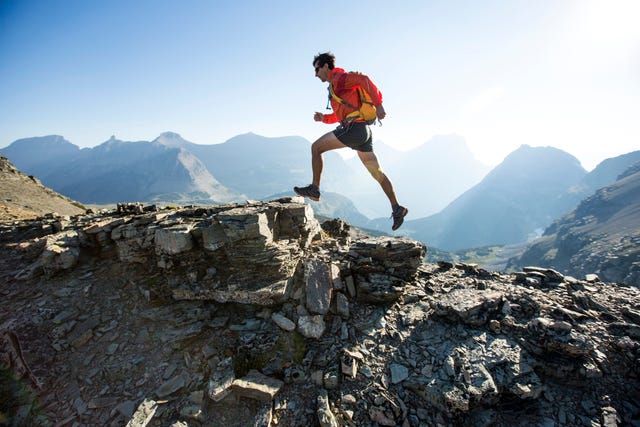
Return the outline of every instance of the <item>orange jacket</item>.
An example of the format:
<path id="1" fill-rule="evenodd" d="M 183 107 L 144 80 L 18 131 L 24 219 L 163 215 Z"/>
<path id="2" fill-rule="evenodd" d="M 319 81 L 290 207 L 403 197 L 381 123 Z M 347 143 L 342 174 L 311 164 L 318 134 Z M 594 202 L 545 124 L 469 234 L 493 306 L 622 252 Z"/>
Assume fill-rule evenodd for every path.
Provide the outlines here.
<path id="1" fill-rule="evenodd" d="M 356 87 L 362 87 L 369 95 L 373 103 L 376 107 L 382 104 L 382 94 L 370 79 L 365 75 L 352 72 L 346 72 L 340 68 L 335 68 L 329 72 L 328 78 L 335 94 L 348 103 L 355 106 L 359 106 L 360 102 Z M 329 95 L 330 100 L 333 113 L 324 115 L 323 119 L 323 123 L 334 123 L 343 121 L 347 115 L 356 110 L 340 103 L 334 99 Z"/>

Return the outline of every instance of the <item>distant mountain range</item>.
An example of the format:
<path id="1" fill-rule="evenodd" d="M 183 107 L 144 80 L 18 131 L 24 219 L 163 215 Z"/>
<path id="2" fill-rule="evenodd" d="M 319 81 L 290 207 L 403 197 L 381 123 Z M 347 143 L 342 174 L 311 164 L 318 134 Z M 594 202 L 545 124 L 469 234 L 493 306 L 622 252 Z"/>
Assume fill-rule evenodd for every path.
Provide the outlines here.
<path id="1" fill-rule="evenodd" d="M 474 158 L 462 138 L 456 135 L 437 136 L 415 150 L 401 153 L 377 141 L 375 148 L 384 170 L 392 180 L 402 203 L 409 207 L 410 212 L 400 232 L 434 247 L 451 250 L 497 244 L 524 242 L 540 235 L 546 227 L 600 187 L 610 184 L 629 166 L 640 160 L 640 151 L 604 161 L 590 173 L 586 172 L 574 156 L 552 147 L 520 147 L 490 172 Z M 176 133 L 168 132 L 151 141 L 124 142 L 114 137 L 93 148 L 80 148 L 59 136 L 28 138 L 15 141 L 1 151 L 21 170 L 37 177 L 47 186 L 82 203 L 102 204 L 131 201 L 201 204 L 215 204 L 252 199 L 264 200 L 279 194 L 292 194 L 293 185 L 305 185 L 311 181 L 310 142 L 300 137 L 268 138 L 250 133 L 237 136 L 221 144 L 201 145 L 186 141 Z M 325 153 L 321 203 L 310 203 L 318 215 L 340 217 L 357 226 L 390 233 L 390 207 L 382 191 L 357 158 L 345 160 L 336 152 Z"/>
<path id="2" fill-rule="evenodd" d="M 61 137 L 55 135 L 17 140 L 1 151 L 21 170 L 39 177 L 47 185 L 86 203 L 112 203 L 116 200 L 167 200 L 176 196 L 180 202 L 197 202 L 230 200 L 246 198 L 260 199 L 292 189 L 296 185 L 306 185 L 311 181 L 310 142 L 297 136 L 269 138 L 250 133 L 237 136 L 221 144 L 203 145 L 186 141 L 177 133 L 167 132 L 150 142 L 145 141 L 127 142 L 113 138 L 95 147 L 82 149 Z M 487 173 L 487 167 L 475 159 L 460 136 L 439 136 L 412 151 L 400 152 L 378 142 L 375 148 L 387 174 L 391 177 L 404 204 L 412 206 L 412 215 L 417 216 L 437 212 L 462 192 L 476 184 Z M 373 218 L 390 215 L 390 206 L 379 185 L 372 178 L 357 158 L 346 161 L 336 151 L 324 154 L 324 166 L 321 186 L 323 192 L 339 193 L 349 198 L 357 208 L 358 214 Z M 174 176 L 168 177 L 160 166 L 169 167 L 171 162 L 180 166 L 172 168 Z M 106 181 L 107 194 L 94 184 Z M 144 175 L 148 178 L 142 181 L 139 175 Z M 190 155 L 197 159 L 184 159 Z M 190 171 L 188 164 L 196 168 Z"/>
<path id="3" fill-rule="evenodd" d="M 542 237 L 534 242 L 522 255 L 509 261 L 508 268 L 519 268 L 529 265 L 533 265 L 552 268 L 579 278 L 586 274 L 596 272 L 603 281 L 633 284 L 640 284 L 640 162 L 636 164 L 622 173 L 614 183 L 599 189 L 596 193 L 585 199 L 571 212 L 549 226 Z M 620 163 L 620 159 L 606 163 L 607 170 L 614 163 Z M 588 181 L 597 180 L 592 177 Z"/>
<path id="4" fill-rule="evenodd" d="M 166 132 L 152 142 L 168 147 L 182 148 L 195 155 L 214 176 L 235 193 L 242 194 L 251 199 L 260 199 L 272 194 L 292 190 L 293 186 L 307 184 L 311 181 L 310 158 L 310 143 L 302 137 L 293 136 L 285 137 L 269 138 L 250 133 L 236 136 L 221 144 L 201 145 L 186 141 L 176 133 Z M 323 175 L 323 189 L 335 187 L 345 174 L 346 166 L 340 155 L 333 152 L 325 154 L 325 169 L 330 172 Z"/>
<path id="5" fill-rule="evenodd" d="M 407 221 L 402 232 L 416 239 L 448 251 L 490 245 L 500 245 L 524 242 L 539 236 L 552 221 L 573 209 L 582 198 L 591 194 L 601 186 L 612 183 L 617 175 L 634 163 L 640 161 L 640 150 L 605 161 L 588 174 L 576 158 L 565 152 L 551 147 L 532 147 L 523 145 L 508 156 L 477 185 L 460 196 L 439 213 L 425 218 Z"/>
<path id="6" fill-rule="evenodd" d="M 159 201 L 193 203 L 223 203 L 242 200 L 243 196 L 230 190 L 215 179 L 200 160 L 187 150 L 177 147 L 169 147 L 156 142 L 125 142 L 112 138 L 96 147 L 81 149 L 59 136 L 29 138 L 18 140 L 2 151 L 20 170 L 39 177 L 43 184 L 82 203 L 105 204 L 126 201 Z"/>

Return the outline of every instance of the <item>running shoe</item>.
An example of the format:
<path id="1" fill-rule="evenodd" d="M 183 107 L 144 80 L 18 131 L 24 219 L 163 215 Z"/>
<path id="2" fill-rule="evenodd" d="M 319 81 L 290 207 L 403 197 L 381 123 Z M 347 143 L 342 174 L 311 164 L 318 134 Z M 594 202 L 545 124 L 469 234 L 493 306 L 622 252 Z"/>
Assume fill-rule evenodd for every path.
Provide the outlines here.
<path id="1" fill-rule="evenodd" d="M 404 221 L 404 217 L 408 214 L 408 209 L 398 204 L 392 208 L 392 215 L 393 221 L 392 230 L 394 231 L 398 229 L 402 225 Z"/>
<path id="2" fill-rule="evenodd" d="M 319 201 L 320 197 L 320 192 L 318 187 L 312 184 L 305 187 L 294 187 L 294 192 L 300 196 L 308 198 L 314 201 Z"/>

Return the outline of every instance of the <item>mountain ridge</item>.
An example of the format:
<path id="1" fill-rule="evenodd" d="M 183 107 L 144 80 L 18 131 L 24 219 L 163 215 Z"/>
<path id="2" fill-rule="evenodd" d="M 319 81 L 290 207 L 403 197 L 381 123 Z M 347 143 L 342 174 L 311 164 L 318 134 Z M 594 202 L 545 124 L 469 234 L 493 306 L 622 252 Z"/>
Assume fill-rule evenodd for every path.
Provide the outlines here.
<path id="1" fill-rule="evenodd" d="M 51 162 L 42 171 L 41 179 L 44 184 L 75 199 L 94 204 L 106 204 L 124 201 L 166 201 L 190 203 L 224 203 L 241 200 L 243 196 L 228 189 L 212 176 L 203 164 L 192 154 L 181 148 L 168 147 L 159 143 L 144 141 L 123 141 L 113 137 L 92 149 L 72 150 L 76 146 L 65 140 L 61 141 L 59 137 L 48 139 L 44 137 L 32 141 L 24 140 L 16 148 L 13 144 L 2 151 L 6 154 L 19 159 L 18 164 L 27 168 L 28 174 L 38 172 L 38 165 L 47 162 L 24 161 L 37 156 L 25 155 L 22 145 L 32 142 L 40 149 L 50 144 L 56 145 L 63 143 L 67 149 L 56 157 L 61 159 L 58 164 Z M 66 153 L 70 153 L 69 157 L 64 157 Z"/>
<path id="2" fill-rule="evenodd" d="M 482 246 L 488 244 L 508 244 L 526 240 L 536 229 L 543 228 L 560 214 L 571 208 L 570 203 L 562 203 L 558 196 L 563 194 L 580 180 L 586 173 L 574 156 L 552 147 L 532 147 L 524 145 L 511 154 L 478 184 L 460 196 L 439 213 L 428 218 L 406 221 L 409 235 L 421 241 L 428 241 L 438 248 L 452 250 Z"/>
<path id="3" fill-rule="evenodd" d="M 0 220 L 6 220 L 35 218 L 40 216 L 57 214 L 66 216 L 83 214 L 86 210 L 83 205 L 46 187 L 35 177 L 26 175 L 20 171 L 5 157 L 0 157 Z"/>
<path id="4" fill-rule="evenodd" d="M 615 182 L 598 190 L 592 195 L 581 202 L 574 210 L 558 219 L 547 228 L 542 237 L 533 242 L 521 256 L 510 260 L 508 264 L 508 268 L 518 268 L 528 264 L 557 269 L 561 272 L 579 277 L 591 272 L 597 274 L 605 281 L 631 284 L 640 282 L 640 198 L 640 161 L 622 173 Z"/>

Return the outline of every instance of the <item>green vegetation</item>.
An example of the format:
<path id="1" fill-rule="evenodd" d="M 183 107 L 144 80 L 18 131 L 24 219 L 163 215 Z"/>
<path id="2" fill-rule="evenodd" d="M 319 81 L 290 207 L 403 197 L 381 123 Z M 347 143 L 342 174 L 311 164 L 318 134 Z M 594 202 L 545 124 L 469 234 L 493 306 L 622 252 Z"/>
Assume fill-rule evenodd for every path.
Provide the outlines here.
<path id="1" fill-rule="evenodd" d="M 18 425 L 39 426 L 48 426 L 51 424 L 44 416 L 40 414 L 40 409 L 33 393 L 23 382 L 14 377 L 13 372 L 3 367 L 0 367 L 0 426 Z"/>
<path id="2" fill-rule="evenodd" d="M 511 245 L 492 245 L 474 248 L 463 249 L 453 252 L 449 252 L 428 246 L 425 258 L 425 262 L 430 263 L 436 263 L 439 261 L 445 261 L 455 263 L 477 264 L 480 267 L 490 271 L 505 271 L 508 260 L 513 257 L 520 256 L 526 247 L 526 243 Z"/>

